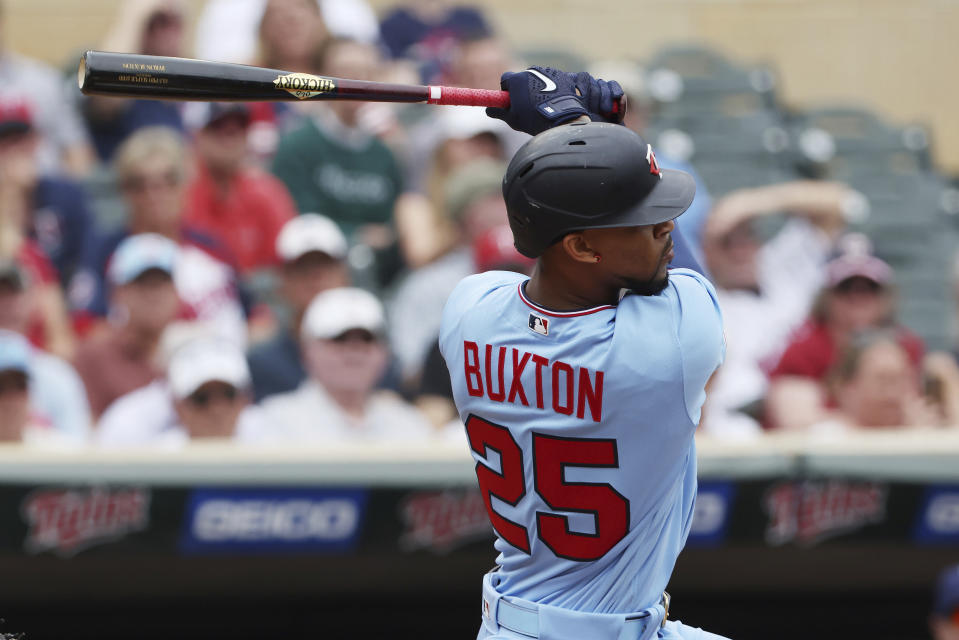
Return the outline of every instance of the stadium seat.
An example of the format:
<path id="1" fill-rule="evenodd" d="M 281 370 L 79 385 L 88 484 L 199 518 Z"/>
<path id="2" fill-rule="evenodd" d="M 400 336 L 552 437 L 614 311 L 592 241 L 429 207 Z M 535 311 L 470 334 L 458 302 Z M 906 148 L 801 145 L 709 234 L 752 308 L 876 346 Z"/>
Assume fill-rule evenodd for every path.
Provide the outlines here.
<path id="1" fill-rule="evenodd" d="M 750 68 L 734 64 L 717 52 L 706 48 L 694 47 L 672 47 L 655 54 L 647 66 L 646 81 L 650 94 L 660 105 L 660 111 L 664 113 L 693 114 L 713 113 L 726 116 L 736 116 L 776 108 L 777 104 L 775 92 L 776 81 L 775 74 L 766 67 Z"/>
<path id="2" fill-rule="evenodd" d="M 845 180 L 859 173 L 883 173 L 906 174 L 928 170 L 931 165 L 928 136 L 923 128 L 915 125 L 896 127 L 886 124 L 875 114 L 863 108 L 849 107 L 827 107 L 805 112 L 792 118 L 789 126 L 798 165 L 809 175 Z"/>

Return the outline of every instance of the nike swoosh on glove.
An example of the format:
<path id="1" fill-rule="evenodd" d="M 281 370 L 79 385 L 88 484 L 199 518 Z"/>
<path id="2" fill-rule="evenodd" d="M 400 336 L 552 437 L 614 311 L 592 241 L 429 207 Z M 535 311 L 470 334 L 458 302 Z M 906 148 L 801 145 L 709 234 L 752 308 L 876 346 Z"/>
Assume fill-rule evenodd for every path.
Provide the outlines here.
<path id="1" fill-rule="evenodd" d="M 623 90 L 616 81 L 609 82 L 594 78 L 585 72 L 574 74 L 546 67 L 535 66 L 521 72 L 505 72 L 501 78 L 501 88 L 510 94 L 510 109 L 486 108 L 487 115 L 504 121 L 513 129 L 534 135 L 553 127 L 586 115 L 595 121 L 619 122 L 619 118 L 612 112 L 623 96 Z"/>

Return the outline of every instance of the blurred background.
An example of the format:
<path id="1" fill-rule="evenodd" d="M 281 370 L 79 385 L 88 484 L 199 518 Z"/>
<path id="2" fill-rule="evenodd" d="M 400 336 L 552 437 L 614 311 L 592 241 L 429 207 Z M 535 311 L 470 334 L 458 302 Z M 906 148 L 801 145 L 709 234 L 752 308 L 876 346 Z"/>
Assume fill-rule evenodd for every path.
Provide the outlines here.
<path id="1" fill-rule="evenodd" d="M 2 0 L 0 9 L 0 633 L 30 638 L 473 637 L 477 628 L 480 577 L 495 563 L 491 532 L 436 340 L 445 298 L 463 276 L 495 268 L 527 272 L 532 264 L 513 249 L 499 188 L 506 162 L 526 138 L 476 109 L 348 102 L 192 104 L 80 96 L 76 65 L 85 49 L 207 58 L 338 77 L 496 89 L 502 72 L 537 63 L 620 81 L 630 100 L 625 123 L 651 141 L 663 166 L 694 172 L 698 198 L 677 224 L 716 285 L 726 325 L 727 359 L 711 386 L 699 434 L 700 496 L 690 539 L 670 583 L 675 618 L 733 638 L 959 638 L 959 175 L 959 90 L 949 66 L 959 57 L 959 4 L 950 0 L 695 0 L 621 3 L 410 0 Z"/>

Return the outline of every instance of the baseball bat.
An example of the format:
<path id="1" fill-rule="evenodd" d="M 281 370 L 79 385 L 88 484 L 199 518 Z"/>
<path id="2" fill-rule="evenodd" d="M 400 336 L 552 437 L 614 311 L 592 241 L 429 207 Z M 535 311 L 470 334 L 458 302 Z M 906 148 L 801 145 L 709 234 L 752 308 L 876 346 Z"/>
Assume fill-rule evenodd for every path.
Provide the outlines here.
<path id="1" fill-rule="evenodd" d="M 504 91 L 435 86 L 396 84 L 328 77 L 245 65 L 183 58 L 88 51 L 82 55 L 78 71 L 79 87 L 84 94 L 139 98 L 196 101 L 285 101 L 308 100 L 355 100 L 389 102 L 422 102 L 445 105 L 487 106 L 509 108 L 509 95 Z"/>
<path id="2" fill-rule="evenodd" d="M 79 90 L 88 95 L 195 101 L 284 101 L 307 100 L 352 100 L 436 104 L 509 108 L 509 93 L 504 91 L 443 86 L 398 84 L 329 77 L 230 63 L 171 57 L 91 51 L 82 54 L 78 70 Z M 623 104 L 614 105 L 614 111 L 621 119 L 625 111 Z"/>

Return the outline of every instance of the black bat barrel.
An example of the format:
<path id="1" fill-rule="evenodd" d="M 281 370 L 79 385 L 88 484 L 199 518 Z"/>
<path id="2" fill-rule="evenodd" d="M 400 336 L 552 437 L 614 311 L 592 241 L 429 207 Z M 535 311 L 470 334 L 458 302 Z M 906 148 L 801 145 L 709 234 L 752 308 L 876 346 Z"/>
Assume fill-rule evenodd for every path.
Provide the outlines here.
<path id="1" fill-rule="evenodd" d="M 395 102 L 419 102 L 428 99 L 429 88 L 424 86 L 390 84 L 342 79 L 229 63 L 170 57 L 88 51 L 82 56 L 78 72 L 79 87 L 84 94 L 142 98 L 197 101 L 281 101 L 341 99 Z"/>

